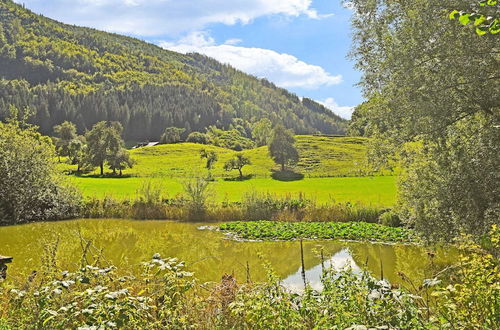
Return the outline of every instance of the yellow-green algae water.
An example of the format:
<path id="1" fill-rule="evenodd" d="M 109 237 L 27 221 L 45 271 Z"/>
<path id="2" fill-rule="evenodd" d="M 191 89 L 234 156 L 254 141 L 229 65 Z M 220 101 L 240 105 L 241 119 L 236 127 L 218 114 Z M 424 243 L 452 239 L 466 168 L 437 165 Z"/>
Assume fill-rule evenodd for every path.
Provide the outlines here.
<path id="1" fill-rule="evenodd" d="M 155 253 L 160 253 L 162 257 L 175 257 L 186 262 L 188 268 L 200 281 L 219 281 L 224 273 L 234 274 L 240 281 L 247 281 L 247 262 L 251 281 L 263 281 L 267 278 L 263 263 L 267 260 L 286 285 L 293 288 L 302 286 L 300 241 L 274 242 L 245 242 L 230 240 L 222 232 L 198 229 L 204 224 L 186 223 L 167 221 L 146 221 L 103 219 L 85 219 L 57 222 L 48 222 L 6 227 L 0 227 L 0 254 L 15 257 L 8 271 L 9 281 L 24 281 L 33 270 L 40 270 L 44 248 L 49 243 L 58 242 L 57 262 L 63 269 L 74 270 L 80 266 L 82 257 L 82 241 L 80 237 L 92 242 L 92 252 L 102 248 L 104 265 L 113 264 L 126 274 L 134 274 L 141 270 L 141 262 L 149 260 Z M 341 267 L 348 263 L 356 272 L 366 268 L 375 278 L 383 277 L 393 283 L 401 283 L 399 272 L 404 273 L 417 283 L 430 276 L 432 270 L 436 271 L 445 267 L 455 261 L 458 253 L 452 249 L 434 249 L 435 256 L 431 258 L 424 247 L 412 245 L 392 245 L 363 242 L 321 241 L 303 241 L 304 259 L 307 280 L 313 286 L 319 286 L 319 277 L 321 273 L 321 262 L 320 251 L 323 250 L 325 266 Z"/>

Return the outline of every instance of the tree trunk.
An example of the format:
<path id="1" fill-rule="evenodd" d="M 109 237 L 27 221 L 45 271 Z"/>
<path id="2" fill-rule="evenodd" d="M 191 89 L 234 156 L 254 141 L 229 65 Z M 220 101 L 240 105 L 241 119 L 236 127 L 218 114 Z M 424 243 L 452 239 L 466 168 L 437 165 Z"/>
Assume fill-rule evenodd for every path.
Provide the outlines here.
<path id="1" fill-rule="evenodd" d="M 242 169 L 240 168 L 238 168 L 239 174 L 241 179 L 242 177 L 243 179 Z"/>
<path id="2" fill-rule="evenodd" d="M 122 175 L 122 169 L 120 169 L 119 174 L 121 177 Z"/>
<path id="3" fill-rule="evenodd" d="M 104 173 L 104 166 L 102 162 L 100 164 L 100 171 L 102 177 Z"/>
<path id="4" fill-rule="evenodd" d="M 283 161 L 281 164 L 281 171 L 284 172 L 285 170 L 285 164 Z"/>

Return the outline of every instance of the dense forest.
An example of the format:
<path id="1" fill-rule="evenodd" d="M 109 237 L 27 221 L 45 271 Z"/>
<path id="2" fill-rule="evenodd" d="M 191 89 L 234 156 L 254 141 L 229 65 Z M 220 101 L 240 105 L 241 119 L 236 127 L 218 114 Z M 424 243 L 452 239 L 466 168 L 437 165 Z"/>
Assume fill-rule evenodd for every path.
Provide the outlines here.
<path id="1" fill-rule="evenodd" d="M 204 131 L 210 124 L 226 130 L 242 124 L 250 135 L 252 124 L 266 117 L 275 125 L 280 123 L 300 134 L 320 133 L 331 134 L 344 134 L 347 122 L 321 105 L 309 99 L 301 99 L 264 79 L 258 79 L 200 54 L 182 55 L 133 38 L 102 32 L 92 29 L 66 25 L 33 13 L 10 1 L 0 1 L 0 121 L 7 117 L 11 105 L 32 113 L 30 122 L 39 126 L 42 134 L 52 134 L 53 126 L 67 120 L 75 123 L 79 133 L 83 133 L 99 121 L 120 121 L 123 127 L 125 140 L 158 140 L 166 127 L 185 128 L 184 135 L 197 131 Z"/>

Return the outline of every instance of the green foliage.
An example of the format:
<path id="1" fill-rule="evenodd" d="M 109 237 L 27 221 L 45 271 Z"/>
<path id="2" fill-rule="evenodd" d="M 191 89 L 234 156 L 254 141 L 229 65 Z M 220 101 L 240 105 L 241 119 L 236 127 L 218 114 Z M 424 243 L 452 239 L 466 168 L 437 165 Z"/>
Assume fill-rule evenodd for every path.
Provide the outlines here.
<path id="1" fill-rule="evenodd" d="M 241 151 L 245 149 L 251 149 L 255 147 L 253 141 L 243 136 L 241 131 L 237 129 L 225 130 L 218 129 L 215 127 L 211 126 L 208 131 L 208 135 L 210 139 L 210 143 L 216 146 L 237 151 Z"/>
<path id="2" fill-rule="evenodd" d="M 167 127 L 162 135 L 160 139 L 160 143 L 164 144 L 168 144 L 177 143 L 181 141 L 181 134 L 186 130 L 183 128 L 171 127 Z"/>
<path id="3" fill-rule="evenodd" d="M 392 210 L 388 210 L 381 214 L 379 218 L 379 223 L 386 226 L 394 227 L 398 227 L 402 225 L 401 221 L 398 214 Z"/>
<path id="4" fill-rule="evenodd" d="M 267 262 L 263 261 L 268 279 L 261 283 L 240 283 L 232 275 L 225 275 L 220 283 L 199 283 L 183 263 L 175 258 L 163 258 L 157 254 L 142 265 L 143 271 L 135 276 L 123 276 L 121 271 L 112 266 L 100 266 L 101 256 L 83 255 L 81 264 L 76 271 L 63 271 L 55 266 L 47 268 L 29 281 L 0 285 L 0 325 L 9 328 L 39 328 L 43 329 L 88 327 L 153 329 L 178 328 L 195 328 L 310 329 L 315 327 L 329 329 L 389 328 L 402 329 L 477 329 L 499 329 L 498 300 L 500 276 L 497 259 L 490 253 L 467 240 L 462 245 L 462 257 L 455 264 L 438 273 L 431 273 L 431 277 L 415 284 L 403 273 L 404 285 L 397 287 L 385 280 L 378 280 L 366 271 L 356 272 L 347 267 L 341 269 L 325 266 L 322 271 L 321 290 L 315 290 L 308 285 L 303 292 L 297 293 L 285 288 Z M 494 228 L 488 237 L 496 250 L 500 249 L 498 228 Z"/>
<path id="5" fill-rule="evenodd" d="M 200 54 L 181 54 L 169 51 L 133 38 L 103 32 L 92 29 L 66 25 L 33 13 L 10 1 L 0 1 L 0 78 L 0 120 L 5 119 L 8 106 L 13 104 L 20 108 L 29 107 L 37 111 L 30 120 L 40 126 L 43 134 L 52 135 L 52 127 L 66 120 L 75 123 L 80 135 L 100 121 L 120 121 L 124 129 L 124 139 L 138 141 L 158 141 L 167 127 L 184 128 L 186 135 L 194 131 L 203 131 L 213 125 L 226 130 L 244 130 L 249 137 L 251 124 L 265 118 L 305 134 L 320 132 L 327 134 L 341 134 L 345 131 L 346 121 L 324 109 L 314 101 L 301 101 L 297 96 L 266 81 L 258 79 Z"/>
<path id="6" fill-rule="evenodd" d="M 243 221 L 239 222 L 224 223 L 219 226 L 220 230 L 233 233 L 237 238 L 250 239 L 279 240 L 304 239 L 342 239 L 363 241 L 402 242 L 414 242 L 417 238 L 413 231 L 405 228 L 397 228 L 384 226 L 377 224 L 361 222 L 290 222 L 268 221 Z"/>
<path id="7" fill-rule="evenodd" d="M 210 181 L 204 178 L 200 177 L 194 177 L 183 182 L 184 190 L 187 196 L 188 218 L 190 221 L 203 220 L 205 219 L 207 207 L 207 203 L 210 196 L 211 192 L 209 188 Z"/>
<path id="8" fill-rule="evenodd" d="M 351 130 L 373 137 L 371 155 L 375 164 L 394 165 L 393 160 L 399 161 L 403 172 L 400 182 L 400 218 L 430 239 L 449 240 L 463 232 L 479 237 L 487 232 L 491 225 L 499 222 L 498 184 L 499 180 L 498 167 L 500 160 L 497 146 L 500 142 L 498 133 L 499 109 L 498 43 L 495 36 L 491 35 L 481 37 L 446 19 L 435 19 L 452 8 L 467 8 L 472 2 L 465 0 L 458 0 L 450 4 L 442 1 L 422 0 L 399 2 L 381 0 L 372 2 L 353 0 L 355 12 L 353 18 L 354 37 L 352 56 L 357 62 L 357 68 L 363 72 L 361 84 L 368 101 L 355 109 Z M 463 45 L 473 45 L 473 50 Z M 462 22 L 470 20 L 468 15 Z"/>
<path id="9" fill-rule="evenodd" d="M 120 170 L 120 176 L 123 169 L 133 166 L 133 162 L 130 158 L 128 151 L 124 149 L 124 143 L 121 137 L 122 127 L 120 123 L 116 122 L 108 123 L 103 121 L 98 123 L 86 134 L 87 148 L 86 147 L 87 155 L 87 160 L 91 166 L 99 166 L 101 176 L 104 175 L 104 165 L 107 161 L 115 174 L 117 170 Z"/>
<path id="10" fill-rule="evenodd" d="M 27 126 L 16 120 L 12 120 L 8 123 L 0 123 L 0 224 L 15 224 L 24 222 L 63 219 L 76 216 L 79 210 L 80 196 L 75 190 L 64 182 L 58 170 L 54 161 L 56 155 L 54 146 L 50 139 L 39 134 L 35 127 Z"/>
<path id="11" fill-rule="evenodd" d="M 458 20 L 463 25 L 472 24 L 475 28 L 476 33 L 479 35 L 484 35 L 488 33 L 492 34 L 496 34 L 500 32 L 500 18 L 498 14 L 498 10 L 500 5 L 497 0 L 482 0 L 478 2 L 478 6 L 474 6 L 474 11 L 472 12 L 453 10 L 449 15 L 450 20 Z M 491 9 L 488 7 L 496 7 Z"/>
<path id="12" fill-rule="evenodd" d="M 119 175 L 122 176 L 122 171 L 127 168 L 132 168 L 136 162 L 130 157 L 130 153 L 124 148 L 120 148 L 117 152 L 113 153 L 108 157 L 108 161 L 109 167 L 112 171 L 113 169 L 113 174 L 116 174 L 116 170 L 119 170 Z"/>
<path id="13" fill-rule="evenodd" d="M 240 179 L 244 178 L 243 177 L 243 173 L 242 170 L 244 166 L 248 165 L 252 165 L 250 159 L 241 153 L 237 153 L 235 157 L 228 160 L 224 165 L 224 169 L 227 171 L 238 170 Z"/>
<path id="14" fill-rule="evenodd" d="M 263 118 L 257 122 L 253 125 L 252 132 L 252 136 L 258 147 L 268 145 L 272 132 L 272 123 L 269 119 L 265 118 Z"/>
<path id="15" fill-rule="evenodd" d="M 77 172 L 80 172 L 82 166 L 85 166 L 87 151 L 86 141 L 84 136 L 78 136 L 78 137 L 70 141 L 68 145 L 68 156 L 69 164 L 73 165 L 77 165 Z"/>
<path id="16" fill-rule="evenodd" d="M 76 130 L 76 126 L 70 122 L 66 121 L 61 124 L 54 127 L 54 132 L 56 136 L 56 141 L 55 143 L 57 152 L 61 156 L 69 156 L 69 146 L 72 141 L 77 138 Z"/>
<path id="17" fill-rule="evenodd" d="M 415 227 L 429 240 L 445 239 L 449 240 L 463 233 L 474 234 L 477 238 L 487 233 L 493 224 L 499 224 L 500 219 L 499 200 L 498 202 L 500 176 L 498 169 L 500 158 L 497 147 L 500 143 L 500 136 L 496 130 L 490 127 L 481 116 L 475 116 L 475 123 L 462 123 L 458 124 L 451 130 L 444 147 L 431 142 L 408 144 L 404 150 L 404 170 L 402 174 L 402 189 L 400 195 L 400 202 L 403 217 L 408 224 Z"/>
<path id="18" fill-rule="evenodd" d="M 486 329 L 494 329 L 500 327 L 500 320 L 497 315 L 500 308 L 500 271 L 498 255 L 500 248 L 500 231 L 498 226 L 494 225 L 486 236 L 490 242 L 489 251 L 474 243 L 468 237 L 461 237 L 459 243 L 462 253 L 456 270 L 451 276 L 456 276 L 459 280 L 446 286 L 442 285 L 436 288 L 432 293 L 438 302 L 436 306 L 436 312 L 448 326 L 466 329 L 479 326 Z M 445 282 L 447 278 L 442 276 L 440 280 Z"/>
<path id="19" fill-rule="evenodd" d="M 273 131 L 271 138 L 269 142 L 269 152 L 272 158 L 276 163 L 281 165 L 281 170 L 284 171 L 286 165 L 295 164 L 299 159 L 299 155 L 297 150 L 295 146 L 295 139 L 292 132 L 281 125 L 277 125 Z"/>
<path id="20" fill-rule="evenodd" d="M 189 134 L 186 140 L 186 142 L 201 144 L 208 144 L 210 143 L 210 139 L 208 135 L 203 133 L 197 132 L 193 132 Z"/>
<path id="21" fill-rule="evenodd" d="M 209 170 L 212 170 L 214 167 L 218 159 L 217 153 L 213 151 L 208 151 L 204 149 L 203 148 L 200 152 L 200 156 L 202 159 L 206 159 L 206 163 L 205 168 Z"/>

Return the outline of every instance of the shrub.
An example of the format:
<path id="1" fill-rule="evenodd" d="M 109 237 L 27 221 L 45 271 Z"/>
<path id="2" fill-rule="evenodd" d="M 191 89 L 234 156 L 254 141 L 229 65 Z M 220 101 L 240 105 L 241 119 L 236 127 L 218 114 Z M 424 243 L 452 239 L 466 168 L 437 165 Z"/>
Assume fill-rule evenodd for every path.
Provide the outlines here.
<path id="1" fill-rule="evenodd" d="M 208 144 L 210 143 L 210 139 L 208 135 L 203 133 L 197 132 L 193 132 L 189 134 L 186 140 L 188 142 L 193 143 L 204 144 Z"/>
<path id="2" fill-rule="evenodd" d="M 160 139 L 160 144 L 169 144 L 176 143 L 181 141 L 181 134 L 186 130 L 183 128 L 171 127 L 167 127 L 162 135 Z"/>
<path id="3" fill-rule="evenodd" d="M 207 201 L 210 195 L 209 186 L 210 182 L 202 177 L 197 177 L 183 182 L 184 190 L 187 196 L 187 202 L 188 220 L 204 220 L 206 215 L 207 207 Z"/>
<path id="4" fill-rule="evenodd" d="M 386 226 L 397 227 L 401 226 L 402 224 L 398 214 L 392 211 L 393 210 L 389 210 L 382 213 L 379 217 L 379 223 Z"/>
<path id="5" fill-rule="evenodd" d="M 224 130 L 218 129 L 214 127 L 210 127 L 208 133 L 213 145 L 237 151 L 241 151 L 245 149 L 251 149 L 255 147 L 255 144 L 252 140 L 242 136 L 241 132 L 236 129 L 228 130 Z"/>
<path id="6" fill-rule="evenodd" d="M 57 169 L 55 162 L 56 155 L 54 146 L 49 138 L 39 134 L 34 126 L 27 126 L 15 120 L 5 123 L 0 122 L 0 224 L 11 224 L 34 221 L 54 220 L 75 217 L 79 212 L 81 197 L 78 191 L 66 183 Z"/>

